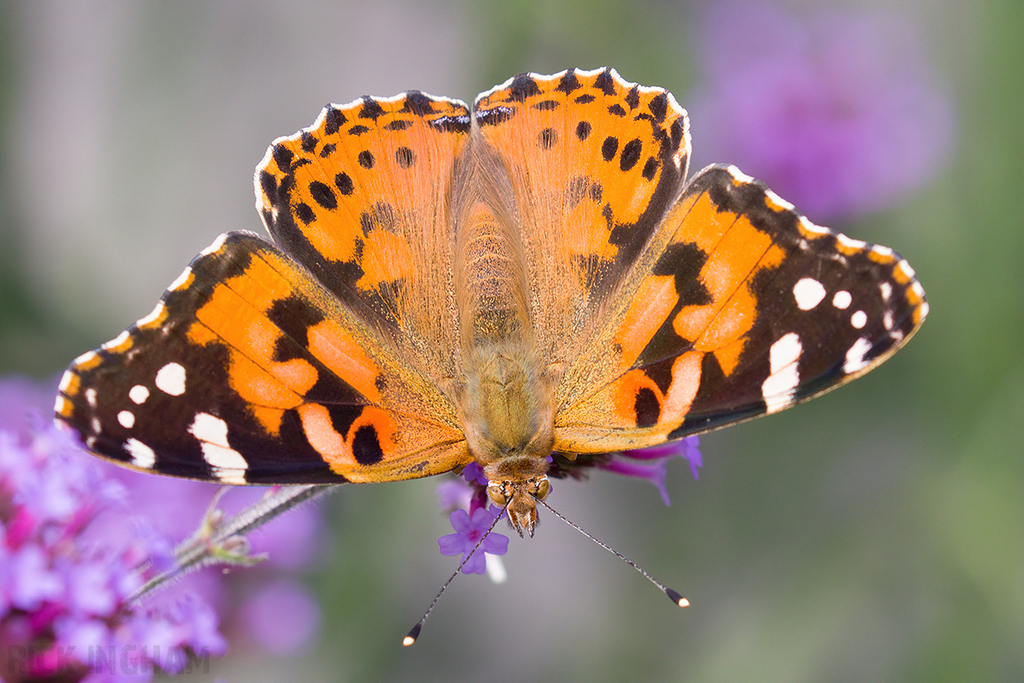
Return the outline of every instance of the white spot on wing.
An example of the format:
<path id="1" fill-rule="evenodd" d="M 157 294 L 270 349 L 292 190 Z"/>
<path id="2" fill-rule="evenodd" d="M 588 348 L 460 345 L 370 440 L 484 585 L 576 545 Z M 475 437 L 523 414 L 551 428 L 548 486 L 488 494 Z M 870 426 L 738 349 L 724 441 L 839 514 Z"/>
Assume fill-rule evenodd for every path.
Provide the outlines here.
<path id="1" fill-rule="evenodd" d="M 852 326 L 858 329 L 860 329 L 864 327 L 867 321 L 867 314 L 862 310 L 858 310 L 852 314 L 850 321 Z"/>
<path id="2" fill-rule="evenodd" d="M 816 235 L 821 235 L 828 234 L 828 229 L 813 223 L 805 217 L 801 215 L 800 220 L 800 226 L 808 233 Z"/>
<path id="3" fill-rule="evenodd" d="M 135 326 L 142 328 L 146 327 L 155 323 L 163 316 L 165 307 L 163 301 L 158 301 L 153 310 L 147 315 L 137 321 Z"/>
<path id="4" fill-rule="evenodd" d="M 834 295 L 832 303 L 835 308 L 843 310 L 849 307 L 852 302 L 852 296 L 849 291 L 841 290 Z"/>
<path id="5" fill-rule="evenodd" d="M 852 250 L 862 250 L 867 247 L 867 243 L 861 240 L 851 238 L 841 233 L 836 233 L 836 240 L 846 247 Z"/>
<path id="6" fill-rule="evenodd" d="M 82 354 L 74 359 L 71 365 L 80 366 L 93 362 L 97 355 L 95 351 L 91 350 Z"/>
<path id="7" fill-rule="evenodd" d="M 880 282 L 879 287 L 880 291 L 883 301 L 887 301 L 891 298 L 892 292 L 892 287 L 890 283 L 886 282 Z"/>
<path id="8" fill-rule="evenodd" d="M 60 392 L 66 392 L 70 386 L 75 375 L 71 370 L 66 370 L 63 374 L 58 387 Z"/>
<path id="9" fill-rule="evenodd" d="M 199 440 L 227 448 L 229 447 L 228 438 L 228 427 L 225 421 L 213 415 L 206 413 L 197 413 L 191 425 L 189 426 L 188 431 Z"/>
<path id="10" fill-rule="evenodd" d="M 853 344 L 846 354 L 843 370 L 846 374 L 852 374 L 866 367 L 869 363 L 865 359 L 865 355 L 871 348 L 871 343 L 867 338 L 861 337 Z"/>
<path id="11" fill-rule="evenodd" d="M 794 205 L 781 197 L 773 191 L 769 189 L 765 193 L 770 203 L 774 204 L 781 209 L 791 211 L 795 209 Z"/>
<path id="12" fill-rule="evenodd" d="M 180 364 L 172 362 L 164 366 L 157 372 L 154 382 L 157 388 L 166 393 L 173 396 L 180 396 L 185 392 L 186 374 L 185 368 Z"/>
<path id="13" fill-rule="evenodd" d="M 134 425 L 135 421 L 135 417 L 133 413 L 126 410 L 122 410 L 117 415 L 118 422 L 126 429 L 131 429 Z"/>
<path id="14" fill-rule="evenodd" d="M 149 398 L 149 389 L 142 385 L 135 385 L 129 392 L 129 398 L 136 404 L 141 405 Z"/>
<path id="15" fill-rule="evenodd" d="M 175 291 L 184 286 L 191 276 L 191 267 L 186 267 L 182 272 L 171 284 L 168 288 L 169 291 Z"/>
<path id="16" fill-rule="evenodd" d="M 773 343 L 770 349 L 770 374 L 762 385 L 762 394 L 766 404 L 768 413 L 772 413 L 791 405 L 793 401 L 793 394 L 799 382 L 798 361 L 802 353 L 802 346 L 799 337 L 796 333 L 788 333 Z"/>
<path id="17" fill-rule="evenodd" d="M 225 484 L 246 484 L 245 473 L 248 466 L 243 456 L 238 452 L 230 447 L 228 440 L 228 424 L 220 418 L 206 413 L 198 413 L 188 431 L 200 441 L 205 461 L 210 465 L 215 476 Z"/>
<path id="18" fill-rule="evenodd" d="M 227 238 L 227 234 L 222 234 L 208 247 L 200 252 L 200 255 L 205 256 L 215 253 L 221 250 Z M 268 156 L 270 152 L 268 149 Z"/>
<path id="19" fill-rule="evenodd" d="M 793 294 L 797 304 L 800 309 L 805 311 L 810 310 L 817 306 L 826 295 L 826 291 L 823 285 L 813 278 L 805 277 L 796 282 L 793 288 Z"/>
<path id="20" fill-rule="evenodd" d="M 730 165 L 725 168 L 735 181 L 742 184 L 746 184 L 754 182 L 753 178 L 739 170 L 736 166 Z"/>
<path id="21" fill-rule="evenodd" d="M 883 314 L 883 326 L 887 331 L 892 329 L 894 321 L 892 311 L 886 310 Z"/>
<path id="22" fill-rule="evenodd" d="M 128 339 L 129 335 L 127 330 L 124 330 L 114 339 L 102 344 L 102 348 L 106 350 L 112 349 L 117 347 L 123 344 Z"/>
<path id="23" fill-rule="evenodd" d="M 151 448 L 134 438 L 129 438 L 125 444 L 125 448 L 132 457 L 131 462 L 136 467 L 147 469 L 152 469 L 156 462 L 156 454 Z"/>
<path id="24" fill-rule="evenodd" d="M 97 406 L 97 392 L 95 388 L 89 387 L 91 388 L 86 389 L 85 394 L 86 401 L 88 405 L 94 408 Z"/>
<path id="25" fill-rule="evenodd" d="M 915 271 L 906 260 L 901 260 L 897 266 L 898 268 L 902 269 L 908 279 L 912 279 L 917 276 Z"/>
<path id="26" fill-rule="evenodd" d="M 215 476 L 223 483 L 233 485 L 246 485 L 245 473 L 247 469 L 247 464 L 243 456 L 233 449 L 223 447 L 209 443 L 203 443 L 202 448 L 204 459 L 211 467 Z"/>

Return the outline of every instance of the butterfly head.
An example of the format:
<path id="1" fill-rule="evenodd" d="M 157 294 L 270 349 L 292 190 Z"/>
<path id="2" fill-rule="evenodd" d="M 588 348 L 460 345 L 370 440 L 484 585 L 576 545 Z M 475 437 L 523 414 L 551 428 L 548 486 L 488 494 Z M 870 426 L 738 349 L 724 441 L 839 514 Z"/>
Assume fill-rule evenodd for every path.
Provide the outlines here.
<path id="1" fill-rule="evenodd" d="M 511 526 L 522 537 L 527 532 L 532 538 L 537 522 L 536 500 L 544 500 L 550 491 L 550 483 L 547 476 L 547 461 L 531 457 L 521 456 L 504 459 L 485 467 L 484 471 L 489 481 L 487 492 L 492 501 L 506 509 Z"/>

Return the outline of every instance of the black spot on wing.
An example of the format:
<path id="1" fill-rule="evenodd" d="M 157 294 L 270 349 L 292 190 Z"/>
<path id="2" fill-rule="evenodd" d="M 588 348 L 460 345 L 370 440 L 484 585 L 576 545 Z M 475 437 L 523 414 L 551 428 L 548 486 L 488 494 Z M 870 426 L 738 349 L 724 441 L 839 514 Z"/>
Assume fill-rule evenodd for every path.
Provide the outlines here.
<path id="1" fill-rule="evenodd" d="M 612 136 L 607 136 L 602 144 L 602 156 L 605 161 L 611 161 L 617 153 L 619 142 L 617 138 Z"/>
<path id="2" fill-rule="evenodd" d="M 421 117 L 434 113 L 434 100 L 430 97 L 418 90 L 412 90 L 407 92 L 401 112 L 410 112 Z"/>
<path id="3" fill-rule="evenodd" d="M 594 83 L 594 87 L 600 90 L 606 95 L 610 96 L 616 94 L 616 85 L 610 69 L 605 69 L 602 73 L 597 76 Z"/>
<path id="4" fill-rule="evenodd" d="M 636 416 L 637 427 L 644 428 L 656 425 L 660 416 L 660 402 L 657 396 L 651 389 L 644 387 L 639 390 L 636 395 L 634 401 L 634 408 Z"/>
<path id="5" fill-rule="evenodd" d="M 636 109 L 639 105 L 640 100 L 639 97 L 639 85 L 634 85 L 626 95 L 625 100 L 630 109 Z"/>
<path id="6" fill-rule="evenodd" d="M 521 74 L 514 78 L 508 89 L 509 100 L 515 102 L 523 102 L 529 98 L 540 95 L 541 91 L 537 83 L 533 78 L 526 74 Z"/>
<path id="7" fill-rule="evenodd" d="M 668 106 L 666 93 L 662 93 L 652 98 L 648 105 L 648 107 L 657 122 L 662 123 L 667 113 Z"/>
<path id="8" fill-rule="evenodd" d="M 402 168 L 408 168 L 415 164 L 415 154 L 409 147 L 400 147 L 395 152 L 395 159 L 397 164 Z"/>
<path id="9" fill-rule="evenodd" d="M 366 95 L 363 99 L 363 106 L 359 109 L 358 117 L 364 119 L 372 119 L 375 121 L 386 113 L 379 103 L 373 98 Z"/>
<path id="10" fill-rule="evenodd" d="M 341 110 L 333 107 L 329 107 L 325 115 L 324 132 L 328 135 L 332 135 L 337 134 L 341 126 L 347 122 L 347 118 Z"/>
<path id="11" fill-rule="evenodd" d="M 352 442 L 352 448 L 355 459 L 362 465 L 371 465 L 382 461 L 384 456 L 376 429 L 370 425 L 364 425 L 357 429 Z"/>
<path id="12" fill-rule="evenodd" d="M 333 210 L 337 208 L 337 199 L 332 189 L 324 183 L 319 181 L 312 181 L 309 185 L 310 194 L 319 205 L 326 209 Z"/>
<path id="13" fill-rule="evenodd" d="M 556 91 L 565 93 L 566 95 L 570 95 L 576 90 L 582 87 L 576 75 L 576 69 L 569 69 L 562 77 L 555 89 Z"/>
<path id="14" fill-rule="evenodd" d="M 313 134 L 308 131 L 303 131 L 301 134 L 301 147 L 306 153 L 311 153 L 315 150 L 318 140 Z"/>
<path id="15" fill-rule="evenodd" d="M 352 179 L 347 173 L 342 172 L 335 175 L 334 183 L 342 195 L 348 196 L 352 194 L 354 187 Z"/>
<path id="16" fill-rule="evenodd" d="M 637 138 L 626 143 L 623 148 L 620 159 L 620 169 L 625 172 L 631 170 L 638 162 L 641 156 L 642 150 L 642 142 Z"/>

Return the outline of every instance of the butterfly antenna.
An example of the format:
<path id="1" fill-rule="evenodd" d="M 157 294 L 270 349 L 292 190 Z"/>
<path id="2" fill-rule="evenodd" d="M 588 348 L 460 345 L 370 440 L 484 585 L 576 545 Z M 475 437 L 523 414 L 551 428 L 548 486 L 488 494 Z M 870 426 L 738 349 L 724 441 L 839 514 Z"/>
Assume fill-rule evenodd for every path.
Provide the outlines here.
<path id="1" fill-rule="evenodd" d="M 484 541 L 492 531 L 505 512 L 508 505 L 507 503 L 496 517 L 488 529 L 481 537 L 471 551 L 467 554 L 453 574 L 443 585 L 431 603 L 422 617 L 403 639 L 402 644 L 407 647 L 413 645 L 418 638 L 425 622 L 445 591 L 462 570 L 469 560 L 479 549 Z"/>
<path id="2" fill-rule="evenodd" d="M 626 563 L 641 574 L 649 581 L 665 594 L 679 607 L 686 607 L 690 605 L 690 601 L 676 591 L 667 587 L 655 579 L 645 570 L 630 559 L 589 533 L 554 509 L 543 500 L 536 499 L 554 515 L 604 549 Z"/>

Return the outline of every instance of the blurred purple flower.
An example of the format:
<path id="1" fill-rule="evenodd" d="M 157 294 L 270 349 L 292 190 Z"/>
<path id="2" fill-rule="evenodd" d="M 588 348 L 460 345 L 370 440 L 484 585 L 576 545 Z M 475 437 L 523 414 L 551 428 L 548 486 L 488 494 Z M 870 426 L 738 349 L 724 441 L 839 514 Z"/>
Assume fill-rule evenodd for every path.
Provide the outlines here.
<path id="1" fill-rule="evenodd" d="M 457 509 L 468 509 L 474 494 L 474 489 L 461 480 L 456 480 L 448 479 L 438 484 L 436 491 L 438 498 L 439 505 L 444 512 L 450 513 Z"/>
<path id="2" fill-rule="evenodd" d="M 465 573 L 483 574 L 486 570 L 486 562 L 484 554 L 503 555 L 508 551 L 509 537 L 495 532 L 490 533 L 484 540 L 478 552 L 470 556 L 477 544 L 502 511 L 493 505 L 490 508 L 478 508 L 471 515 L 466 510 L 458 509 L 452 512 L 449 519 L 456 533 L 443 536 L 438 540 L 441 553 L 447 556 L 461 555 L 464 561 L 469 558 L 462 570 Z"/>
<path id="3" fill-rule="evenodd" d="M 822 12 L 802 19 L 771 3 L 728 2 L 710 4 L 698 24 L 695 38 L 704 72 L 701 86 L 689 100 L 696 155 L 707 162 L 733 162 L 745 172 L 759 178 L 815 220 L 840 219 L 883 209 L 924 185 L 941 166 L 954 140 L 952 104 L 935 82 L 919 37 L 913 26 L 888 13 Z"/>
<path id="4" fill-rule="evenodd" d="M 699 449 L 699 436 L 690 436 L 681 440 L 643 449 L 622 452 L 613 460 L 597 465 L 602 469 L 627 476 L 645 479 L 652 482 L 658 489 L 665 504 L 670 506 L 670 499 L 665 485 L 667 461 L 673 458 L 680 457 L 689 462 L 691 473 L 695 480 L 699 478 L 698 468 L 702 466 L 702 458 Z M 634 461 L 645 461 L 643 464 Z M 618 459 L 623 457 L 629 460 Z"/>
<path id="5" fill-rule="evenodd" d="M 39 519 L 61 521 L 64 536 L 77 536 L 75 541 L 86 547 L 125 546 L 119 539 L 135 539 L 122 550 L 123 562 L 129 568 L 148 560 L 156 573 L 171 568 L 173 547 L 196 531 L 218 486 L 210 484 L 134 472 L 82 453 L 61 430 L 50 428 L 50 420 L 40 417 L 50 412 L 57 383 L 49 387 L 21 378 L 0 379 L 0 431 L 0 443 L 22 445 L 21 451 L 0 446 L 0 500 L 7 482 L 13 483 L 20 496 L 33 499 L 33 505 L 19 507 L 13 519 L 7 519 L 0 503 L 0 527 L 8 541 L 36 527 Z M 268 553 L 268 560 L 244 572 L 257 594 L 267 582 L 315 563 L 325 552 L 322 511 L 317 505 L 303 505 L 248 536 L 253 554 Z M 240 603 L 226 587 L 238 574 L 227 576 L 218 570 L 193 572 L 145 599 L 145 608 L 156 613 L 181 615 L 182 604 L 196 602 L 188 614 L 206 624 L 201 642 L 214 642 L 219 612 L 234 637 L 244 641 L 256 638 L 254 622 L 244 616 L 246 603 Z M 135 574 L 103 579 L 104 558 L 89 556 L 76 565 L 66 586 L 69 604 L 77 605 L 77 612 L 103 610 L 109 603 L 111 593 L 128 595 L 139 584 L 119 585 Z M 45 572 L 25 585 L 21 575 L 10 577 L 9 563 L 30 561 L 6 555 L 0 543 L 0 610 L 4 609 L 5 586 L 17 587 L 23 599 L 48 591 Z M 225 494 L 219 506 L 229 516 L 262 497 L 269 490 L 262 487 L 238 487 Z M 313 629 L 283 634 L 280 648 L 262 638 L 267 649 L 277 652 L 297 651 L 294 634 L 302 633 L 312 640 L 320 622 L 316 618 Z M 68 452 L 68 458 L 40 457 L 38 462 L 23 457 L 25 448 L 47 451 L 56 438 Z M 96 625 L 87 620 L 63 620 L 63 633 L 95 634 Z M 89 503 L 89 496 L 103 498 L 104 504 Z M 292 584 L 297 592 L 307 590 L 298 583 Z M 307 593 L 306 602 L 316 602 Z"/>
<path id="6" fill-rule="evenodd" d="M 162 641 L 168 648 L 205 654 L 223 654 L 227 646 L 217 630 L 217 618 L 204 603 L 197 601 L 192 610 L 206 613 L 207 619 L 177 618 L 169 612 L 133 610 L 126 599 L 143 581 L 135 567 L 150 555 L 147 544 L 151 537 L 122 534 L 102 540 L 90 534 L 108 518 L 125 516 L 124 488 L 104 477 L 98 464 L 85 456 L 67 434 L 53 426 L 44 426 L 34 419 L 14 431 L 0 430 L 0 658 L 4 663 L 3 676 L 7 682 L 59 676 L 62 680 L 109 680 L 122 675 L 121 654 L 138 650 L 139 680 L 152 680 L 153 665 L 175 671 L 142 650 L 154 642 L 148 634 L 158 630 L 170 634 Z M 113 646 L 113 655 L 98 661 L 92 656 L 99 652 L 109 652 Z"/>
<path id="7" fill-rule="evenodd" d="M 256 594 L 241 607 L 240 619 L 246 622 L 251 639 L 259 650 L 282 656 L 294 656 L 306 653 L 318 631 L 321 619 L 320 607 L 301 584 L 289 579 L 279 579 L 262 586 Z"/>

